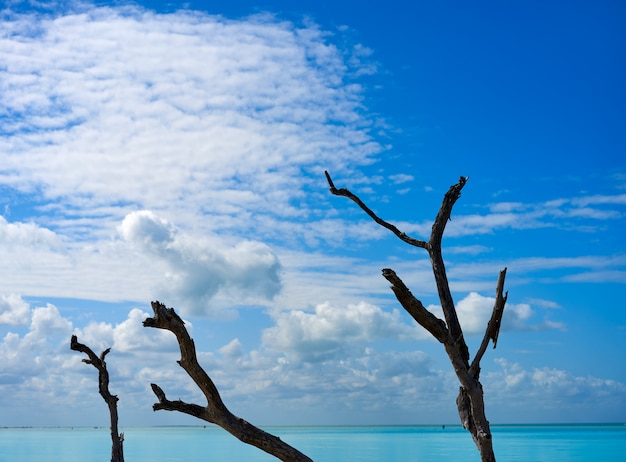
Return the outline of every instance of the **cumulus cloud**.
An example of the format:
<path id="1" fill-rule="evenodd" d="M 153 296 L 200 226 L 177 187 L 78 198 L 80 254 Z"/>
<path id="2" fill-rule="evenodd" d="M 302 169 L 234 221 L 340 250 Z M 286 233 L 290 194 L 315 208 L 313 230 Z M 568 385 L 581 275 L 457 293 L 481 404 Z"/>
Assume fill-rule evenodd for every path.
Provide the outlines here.
<path id="1" fill-rule="evenodd" d="M 30 336 L 37 338 L 48 338 L 53 336 L 66 334 L 72 330 L 72 323 L 68 320 L 62 317 L 57 307 L 49 303 L 46 307 L 40 307 L 33 310 L 30 329 L 31 331 L 27 334 L 26 339 Z"/>
<path id="2" fill-rule="evenodd" d="M 150 316 L 140 309 L 134 308 L 129 313 L 127 319 L 113 328 L 113 341 L 112 348 L 123 353 L 127 353 L 133 351 L 142 352 L 147 350 L 153 352 L 172 351 L 176 351 L 176 343 L 174 335 L 169 332 L 161 330 L 144 328 L 142 322 Z M 190 323 L 186 323 L 187 330 L 192 332 Z"/>
<path id="3" fill-rule="evenodd" d="M 605 412 L 609 411 L 609 415 L 616 412 L 610 410 L 612 406 L 618 408 L 626 397 L 626 385 L 615 380 L 598 378 L 590 375 L 578 376 L 565 370 L 547 367 L 527 368 L 518 363 L 501 358 L 493 360 L 501 369 L 489 373 L 483 382 L 486 386 L 485 396 L 491 396 L 494 401 L 499 403 L 506 400 L 508 396 L 513 395 L 517 397 L 515 403 L 508 402 L 507 407 L 515 408 L 524 403 L 533 402 L 536 408 L 548 411 L 562 411 L 564 406 L 568 407 L 567 414 L 579 415 L 578 419 L 592 417 L 580 415 L 580 411 L 596 413 L 600 411 Z M 590 409 L 589 403 L 593 403 Z M 522 419 L 527 417 L 523 414 Z"/>
<path id="4" fill-rule="evenodd" d="M 257 421 L 267 421 L 267 408 L 274 409 L 274 418 L 306 423 L 327 421 L 356 423 L 363 418 L 385 423 L 455 421 L 454 397 L 458 386 L 452 372 L 438 370 L 430 356 L 422 351 L 379 351 L 372 345 L 378 340 L 401 340 L 415 333 L 397 320 L 395 313 L 385 313 L 376 307 L 361 304 L 337 310 L 327 305 L 311 313 L 296 313 L 291 320 L 287 312 L 274 314 L 275 325 L 269 328 L 256 349 L 246 350 L 236 337 L 214 351 L 199 349 L 198 356 L 202 365 L 211 375 L 230 407 Z M 120 323 L 92 322 L 78 328 L 52 304 L 31 309 L 26 333 L 7 332 L 0 344 L 0 403 L 12 422 L 20 422 L 20 411 L 37 408 L 39 413 L 55 413 L 56 406 L 70 405 L 85 416 L 54 420 L 59 425 L 98 424 L 106 421 L 105 415 L 88 413 L 97 397 L 97 373 L 82 362 L 82 355 L 69 350 L 69 337 L 73 333 L 97 352 L 111 346 L 111 353 L 107 357 L 112 389 L 120 398 L 119 406 L 127 424 L 138 414 L 155 421 L 151 409 L 153 398 L 148 383 L 158 383 L 170 394 L 192 402 L 201 401 L 197 388 L 174 361 L 180 356 L 174 336 L 169 332 L 145 328 L 140 324 L 149 315 L 141 309 L 132 308 Z M 619 382 L 593 377 L 579 377 L 562 370 L 538 367 L 530 369 L 498 358 L 496 371 L 486 366 L 483 380 L 492 415 L 504 422 L 518 402 L 536 401 L 545 406 L 576 406 L 581 400 L 607 406 L 624 397 L 626 387 Z M 285 329 L 294 327 L 303 340 L 286 336 Z M 311 348 L 319 348 L 319 356 L 312 353 Z"/>
<path id="5" fill-rule="evenodd" d="M 238 338 L 234 339 L 226 345 L 219 349 L 222 356 L 228 359 L 235 359 L 240 358 L 243 354 L 243 348 Z"/>
<path id="6" fill-rule="evenodd" d="M 316 306 L 314 312 L 295 310 L 280 312 L 274 315 L 277 324 L 263 332 L 263 343 L 270 348 L 283 353 L 288 357 L 308 361 L 318 361 L 334 357 L 353 345 L 384 339 L 404 340 L 416 338 L 423 335 L 417 327 L 403 323 L 400 318 L 399 311 L 387 312 L 376 306 L 362 302 L 341 308 L 325 303 Z"/>
<path id="7" fill-rule="evenodd" d="M 441 400 L 449 397 L 452 404 L 454 387 L 446 388 L 451 376 L 434 368 L 430 357 L 422 351 L 379 351 L 361 342 L 355 347 L 354 340 L 346 337 L 341 354 L 326 356 L 324 360 L 311 362 L 302 358 L 288 357 L 264 344 L 260 350 L 243 351 L 237 338 L 221 349 L 222 356 L 204 355 L 201 359 L 209 364 L 215 381 L 226 399 L 245 409 L 249 415 L 256 416 L 266 406 L 271 406 L 276 417 L 298 422 L 335 422 L 358 423 L 361 418 L 371 419 L 373 415 L 381 422 L 415 421 L 427 413 L 431 416 L 437 414 L 441 415 Z M 415 412 L 416 405 L 421 408 L 418 416 Z M 306 421 L 302 420 L 302 411 L 306 412 Z"/>
<path id="8" fill-rule="evenodd" d="M 49 304 L 32 308 L 23 300 L 28 309 L 26 325 L 14 331 L 12 326 L 0 326 L 5 333 L 0 341 L 0 403 L 6 423 L 12 425 L 33 425 L 32 416 L 43 417 L 49 425 L 93 425 L 107 422 L 105 413 L 92 412 L 95 401 L 99 401 L 97 371 L 82 362 L 85 356 L 69 349 L 72 334 L 98 354 L 106 348 L 112 348 L 107 360 L 111 390 L 121 398 L 118 404 L 121 414 L 150 412 L 153 397 L 148 384 L 158 379 L 180 396 L 189 397 L 191 385 L 175 362 L 180 355 L 174 335 L 163 330 L 143 328 L 142 322 L 148 315 L 140 309 L 131 309 L 124 321 L 115 324 L 92 321 L 81 327 L 76 327 L 71 319 L 62 315 L 57 306 Z M 74 411 L 70 413 L 60 411 L 68 408 Z"/>
<path id="9" fill-rule="evenodd" d="M 456 302 L 456 307 L 459 320 L 466 335 L 476 335 L 484 334 L 485 329 L 492 314 L 495 298 L 483 296 L 475 292 L 471 292 L 462 299 Z M 501 329 L 504 331 L 531 331 L 553 329 L 565 329 L 562 323 L 546 319 L 540 320 L 536 320 L 536 313 L 529 304 L 525 303 L 516 304 L 507 302 L 503 316 Z M 443 314 L 440 306 L 435 305 L 429 305 L 428 309 L 443 320 Z"/>
<path id="10" fill-rule="evenodd" d="M 28 323 L 30 316 L 30 308 L 28 303 L 24 301 L 21 297 L 15 294 L 5 295 L 1 294 L 0 297 L 0 325 L 23 325 Z"/>
<path id="11" fill-rule="evenodd" d="M 140 251 L 157 258 L 166 263 L 169 269 L 159 290 L 164 298 L 177 305 L 182 313 L 205 314 L 213 312 L 210 301 L 219 293 L 237 301 L 254 301 L 271 299 L 278 293 L 281 287 L 280 274 L 281 266 L 277 257 L 268 246 L 258 242 L 244 241 L 230 247 L 216 238 L 212 240 L 194 239 L 178 230 L 170 223 L 149 211 L 144 210 L 128 214 L 119 227 L 120 235 Z"/>
<path id="12" fill-rule="evenodd" d="M 63 337 L 69 338 L 72 328 L 72 322 L 62 317 L 57 307 L 51 304 L 41 307 L 36 307 L 31 310 L 29 305 L 20 298 L 15 296 L 6 297 L 2 296 L 2 300 L 10 300 L 13 306 L 18 306 L 20 324 L 28 323 L 28 331 L 22 335 L 8 330 L 0 344 L 0 385 L 8 383 L 16 384 L 26 382 L 59 368 L 62 362 L 57 356 L 61 346 L 59 339 Z"/>

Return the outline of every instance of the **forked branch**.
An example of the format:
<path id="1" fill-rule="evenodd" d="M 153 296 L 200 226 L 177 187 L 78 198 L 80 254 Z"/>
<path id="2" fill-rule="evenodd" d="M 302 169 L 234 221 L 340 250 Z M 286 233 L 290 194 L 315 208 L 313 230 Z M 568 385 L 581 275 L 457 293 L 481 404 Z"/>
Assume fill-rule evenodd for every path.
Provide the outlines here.
<path id="1" fill-rule="evenodd" d="M 157 384 L 150 384 L 159 402 L 153 405 L 154 410 L 178 411 L 218 425 L 245 443 L 252 445 L 283 461 L 298 462 L 310 462 L 311 459 L 277 437 L 264 431 L 231 413 L 224 404 L 214 383 L 198 362 L 194 343 L 187 331 L 183 321 L 175 312 L 173 308 L 167 308 L 157 301 L 151 304 L 155 317 L 146 319 L 143 323 L 144 327 L 150 327 L 168 330 L 176 336 L 180 348 L 181 358 L 177 363 L 183 368 L 202 391 L 207 401 L 207 406 L 202 406 L 178 401 L 169 401 L 162 389 Z"/>

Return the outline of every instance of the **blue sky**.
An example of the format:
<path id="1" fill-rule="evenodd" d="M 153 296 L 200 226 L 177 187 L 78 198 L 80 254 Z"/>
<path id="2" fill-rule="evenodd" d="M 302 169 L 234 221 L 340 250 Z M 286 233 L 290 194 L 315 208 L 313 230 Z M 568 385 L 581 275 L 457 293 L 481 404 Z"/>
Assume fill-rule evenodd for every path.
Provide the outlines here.
<path id="1" fill-rule="evenodd" d="M 329 170 L 337 187 L 350 187 L 378 214 L 414 237 L 426 238 L 445 191 L 462 176 L 470 176 L 442 241 L 452 289 L 471 352 L 475 351 L 492 308 L 498 271 L 507 266 L 508 302 L 498 346 L 483 358 L 482 375 L 488 417 L 492 423 L 551 422 L 622 422 L 626 413 L 626 316 L 623 308 L 626 262 L 623 240 L 626 212 L 626 69 L 625 6 L 618 2 L 386 2 L 364 8 L 361 2 L 69 2 L 3 2 L 0 52 L 0 425 L 107 425 L 106 407 L 97 394 L 96 373 L 68 348 L 72 333 L 96 350 L 112 347 L 108 363 L 123 425 L 194 424 L 193 419 L 169 413 L 153 413 L 150 382 L 156 382 L 171 396 L 200 403 L 203 399 L 175 362 L 178 357 L 174 336 L 141 327 L 154 299 L 175 307 L 187 321 L 203 363 L 232 411 L 257 424 L 358 424 L 458 423 L 454 401 L 458 385 L 442 348 L 401 310 L 379 270 L 391 266 L 436 315 L 440 310 L 427 256 L 374 225 L 352 202 L 330 195 L 323 171 Z"/>

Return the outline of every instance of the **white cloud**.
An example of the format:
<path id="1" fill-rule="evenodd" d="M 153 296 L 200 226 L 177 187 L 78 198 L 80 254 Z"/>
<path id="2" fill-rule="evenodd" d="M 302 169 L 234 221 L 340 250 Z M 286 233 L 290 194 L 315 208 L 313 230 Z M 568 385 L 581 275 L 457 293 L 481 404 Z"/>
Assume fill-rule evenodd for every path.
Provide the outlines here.
<path id="1" fill-rule="evenodd" d="M 264 349 L 241 353 L 237 340 L 230 343 L 236 352 L 236 357 L 227 356 L 217 361 L 212 356 L 209 362 L 213 378 L 227 401 L 245 410 L 248 416 L 263 420 L 264 406 L 272 406 L 274 417 L 281 418 L 288 416 L 291 421 L 302 422 L 343 422 L 355 424 L 364 418 L 368 420 L 374 416 L 382 422 L 414 422 L 427 414 L 431 416 L 442 414 L 442 402 L 449 398 L 448 407 L 453 408 L 455 386 L 448 387 L 451 375 L 432 368 L 431 357 L 420 351 L 383 352 L 369 347 L 354 347 L 354 339 L 346 338 L 340 354 L 325 357 L 323 361 L 310 362 L 285 358 L 280 352 Z M 420 407 L 420 413 L 415 413 L 415 407 Z"/>
<path id="2" fill-rule="evenodd" d="M 518 363 L 513 363 L 501 358 L 493 360 L 501 367 L 499 371 L 490 372 L 484 380 L 486 397 L 498 404 L 508 401 L 507 408 L 514 410 L 525 403 L 533 402 L 536 409 L 541 409 L 549 413 L 560 409 L 564 406 L 568 407 L 567 414 L 579 415 L 578 419 L 586 418 L 580 412 L 595 413 L 601 410 L 605 412 L 612 407 L 618 406 L 626 397 L 626 385 L 617 381 L 590 376 L 578 376 L 567 371 L 554 368 L 544 367 L 526 368 Z M 529 410 L 524 410 L 524 414 L 520 418 L 524 420 Z M 515 401 L 510 400 L 509 396 L 516 396 Z M 517 422 L 517 417 L 511 420 Z M 591 402 L 593 407 L 589 408 Z"/>
<path id="3" fill-rule="evenodd" d="M 611 256 L 597 255 L 584 255 L 569 257 L 536 257 L 518 258 L 506 261 L 478 263 L 463 263 L 450 265 L 448 273 L 452 285 L 457 291 L 472 290 L 472 284 L 484 284 L 484 276 L 490 277 L 488 287 L 493 287 L 495 280 L 495 276 L 505 265 L 511 275 L 521 275 L 529 281 L 545 281 L 546 276 L 555 281 L 568 282 L 623 282 L 625 272 L 623 268 L 626 264 L 626 255 L 616 254 Z"/>
<path id="4" fill-rule="evenodd" d="M 482 245 L 467 245 L 465 246 L 453 246 L 445 248 L 445 252 L 451 254 L 458 254 L 477 255 L 483 253 L 491 252 L 493 248 Z"/>
<path id="5" fill-rule="evenodd" d="M 68 13 L 57 17 L 41 15 L 7 15 L 0 46 L 4 59 L 0 89 L 0 106 L 7 117 L 2 118 L 0 182 L 26 193 L 39 192 L 41 201 L 56 204 L 58 214 L 88 215 L 89 210 L 108 207 L 108 214 L 120 220 L 130 204 L 159 211 L 177 212 L 186 225 L 209 213 L 216 219 L 199 227 L 224 226 L 242 233 L 260 227 L 251 217 L 301 215 L 305 210 L 290 203 L 310 187 L 306 174 L 316 173 L 323 182 L 323 168 L 345 172 L 368 161 L 371 155 L 382 150 L 368 133 L 368 122 L 361 114 L 361 88 L 350 78 L 351 66 L 370 66 L 360 60 L 346 64 L 341 50 L 326 41 L 326 34 L 314 25 L 299 27 L 266 15 L 236 21 L 189 11 L 160 15 L 136 7 L 100 8 L 82 6 L 83 14 Z M 368 55 L 361 46 L 359 59 Z"/>
<path id="6" fill-rule="evenodd" d="M 614 220 L 624 217 L 624 211 L 619 208 L 624 204 L 623 194 L 615 195 L 593 196 L 551 200 L 538 203 L 504 202 L 488 204 L 487 207 L 491 213 L 481 214 L 453 214 L 452 220 L 446 227 L 446 237 L 460 237 L 484 234 L 491 234 L 500 229 L 532 229 L 552 227 L 556 228 L 589 232 L 597 229 L 599 221 Z M 395 223 L 401 230 L 409 234 L 414 233 L 418 236 L 429 237 L 432 221 L 417 222 L 401 222 Z M 612 209 L 593 207 L 602 205 L 614 206 Z M 583 219 L 594 221 L 582 223 Z"/>
<path id="7" fill-rule="evenodd" d="M 22 337 L 17 333 L 9 331 L 5 334 L 0 345 L 0 384 L 23 383 L 35 379 L 39 376 L 53 372 L 61 366 L 62 360 L 57 356 L 61 346 L 59 338 L 65 337 L 69 349 L 69 339 L 72 329 L 72 323 L 61 316 L 58 309 L 53 305 L 49 304 L 44 307 L 38 307 L 31 309 L 26 303 L 28 330 Z M 25 302 L 19 301 L 20 305 Z M 24 310 L 23 305 L 20 310 Z M 22 324 L 25 319 L 21 319 Z"/>
<path id="8" fill-rule="evenodd" d="M 138 309 L 132 309 L 124 321 L 114 325 L 103 322 L 90 322 L 82 327 L 75 327 L 70 319 L 63 316 L 56 306 L 50 304 L 29 310 L 27 330 L 23 334 L 8 331 L 0 343 L 0 404 L 4 414 L 13 422 L 20 422 L 23 414 L 46 416 L 48 424 L 68 425 L 106 423 L 106 413 L 93 412 L 93 403 L 99 401 L 97 371 L 81 361 L 87 356 L 70 350 L 70 337 L 77 334 L 79 342 L 86 344 L 98 355 L 107 348 L 112 348 L 106 359 L 111 380 L 110 385 L 112 392 L 118 394 L 121 415 L 150 409 L 153 397 L 148 384 L 158 378 L 182 396 L 189 396 L 189 384 L 175 361 L 180 354 L 174 335 L 163 330 L 143 328 L 142 322 L 149 315 Z M 71 413 L 59 413 L 57 408 L 72 409 Z"/>
<path id="9" fill-rule="evenodd" d="M 205 314 L 217 311 L 210 304 L 218 293 L 228 295 L 231 300 L 239 301 L 254 300 L 268 300 L 274 297 L 281 289 L 280 274 L 281 266 L 278 259 L 268 246 L 258 242 L 244 241 L 230 247 L 216 238 L 206 239 L 193 238 L 179 231 L 170 223 L 151 212 L 146 210 L 132 213 L 126 216 L 119 229 L 124 239 L 135 246 L 138 250 L 165 262 L 169 269 L 158 290 L 162 298 L 170 300 L 182 313 Z"/>
<path id="10" fill-rule="evenodd" d="M 29 295 L 109 300 L 149 301 L 156 294 L 190 313 L 207 313 L 209 300 L 218 308 L 235 303 L 264 303 L 280 291 L 279 263 L 273 251 L 260 242 L 273 241 L 299 247 L 327 242 L 340 245 L 338 237 L 356 233 L 364 239 L 381 231 L 373 227 L 321 219 L 319 185 L 324 183 L 324 168 L 347 176 L 383 149 L 370 134 L 370 123 L 361 102 L 363 91 L 354 79 L 359 67 L 371 71 L 366 47 L 356 47 L 352 63 L 345 62 L 347 55 L 330 42 L 328 33 L 311 24 L 300 26 L 265 15 L 235 21 L 190 11 L 161 15 L 134 6 L 99 8 L 74 4 L 58 15 L 4 13 L 0 49 L 4 61 L 0 81 L 0 110 L 11 117 L 0 117 L 0 184 L 12 191 L 11 210 L 25 205 L 23 221 L 34 219 L 37 224 L 0 220 L 0 250 L 13 249 L 18 255 L 0 270 L 0 289 Z M 115 225 L 127 219 L 122 239 L 115 240 Z M 153 216 L 129 217 L 141 210 L 152 210 Z"/>
<path id="11" fill-rule="evenodd" d="M 120 233 L 124 239 L 150 251 L 155 252 L 160 252 L 172 242 L 176 231 L 173 225 L 150 211 L 146 210 L 129 213 L 122 222 L 119 228 Z"/>
<path id="12" fill-rule="evenodd" d="M 579 197 L 572 200 L 572 203 L 578 206 L 585 207 L 589 205 L 612 204 L 626 204 L 626 194 L 620 194 L 618 195 L 595 195 Z"/>
<path id="13" fill-rule="evenodd" d="M 71 241 L 49 229 L 35 224 L 19 222 L 8 223 L 0 216 L 0 252 L 6 257 L 0 268 L 0 292 L 16 292 L 30 296 L 47 297 L 67 297 L 106 300 L 149 300 L 148 288 L 156 282 L 153 273 L 145 271 L 147 260 L 140 255 L 134 255 L 130 258 L 128 245 L 108 239 L 93 242 Z"/>
<path id="14" fill-rule="evenodd" d="M 141 310 L 136 308 L 130 311 L 126 320 L 114 327 L 113 332 L 113 343 L 111 347 L 120 352 L 125 353 L 133 351 L 136 352 L 142 352 L 147 350 L 151 352 L 176 351 L 176 344 L 174 335 L 172 333 L 157 329 L 148 329 L 142 326 L 143 321 L 150 316 Z M 191 326 L 187 325 L 188 331 Z"/>
<path id="15" fill-rule="evenodd" d="M 237 359 L 243 355 L 243 348 L 238 338 L 234 339 L 226 345 L 219 349 L 219 351 L 225 358 L 230 359 Z"/>
<path id="16" fill-rule="evenodd" d="M 597 224 L 591 223 L 581 224 L 580 219 L 586 219 L 598 221 L 621 219 L 625 212 L 618 207 L 626 203 L 624 194 L 617 195 L 597 195 L 566 198 L 546 201 L 538 203 L 504 202 L 489 204 L 489 210 L 494 213 L 483 215 L 467 215 L 457 216 L 447 229 L 447 236 L 459 236 L 490 233 L 500 228 L 528 229 L 550 227 L 556 227 L 566 229 L 577 229 L 583 231 L 591 231 L 597 228 Z M 614 206 L 614 209 L 598 208 L 604 205 Z"/>
<path id="17" fill-rule="evenodd" d="M 417 326 L 403 323 L 400 318 L 399 311 L 385 312 L 376 306 L 361 302 L 362 303 L 349 305 L 344 308 L 338 308 L 328 303 L 318 304 L 313 313 L 297 310 L 285 311 L 274 314 L 276 325 L 265 330 L 263 334 L 263 343 L 270 348 L 283 353 L 288 357 L 308 361 L 316 361 L 335 357 L 351 346 L 382 339 L 407 340 L 425 336 Z"/>
<path id="18" fill-rule="evenodd" d="M 49 338 L 58 335 L 67 335 L 72 329 L 72 323 L 68 320 L 62 317 L 57 307 L 53 305 L 49 304 L 45 307 L 39 307 L 34 309 L 32 313 L 31 325 L 30 327 L 31 331 L 26 335 L 26 339 L 32 336 L 37 339 L 42 338 Z"/>
<path id="19" fill-rule="evenodd" d="M 6 295 L 0 294 L 0 325 L 23 325 L 28 323 L 30 316 L 30 307 L 21 297 L 15 294 Z"/>
<path id="20" fill-rule="evenodd" d="M 275 325 L 266 331 L 275 334 L 263 338 L 259 348 L 246 351 L 237 337 L 218 349 L 219 355 L 202 350 L 202 338 L 195 338 L 200 362 L 211 376 L 230 408 L 255 422 L 276 422 L 289 417 L 290 421 L 328 423 L 331 418 L 335 422 L 357 423 L 361 419 L 390 423 L 442 420 L 446 422 L 457 421 L 454 400 L 458 386 L 452 372 L 437 370 L 428 354 L 420 351 L 378 351 L 371 344 L 378 340 L 401 340 L 407 337 L 416 338 L 414 329 L 398 321 L 394 313 L 386 313 L 373 306 L 362 304 L 338 310 L 326 305 L 313 313 L 296 313 L 292 320 L 287 313 L 275 314 Z M 113 347 L 107 358 L 111 391 L 118 395 L 123 425 L 150 422 L 176 422 L 177 415 L 153 415 L 151 408 L 154 398 L 149 388 L 151 381 L 160 384 L 168 394 L 192 402 L 203 402 L 197 388 L 175 362 L 179 355 L 175 338 L 170 332 L 145 328 L 141 324 L 148 314 L 139 309 L 131 309 L 125 321 L 115 324 L 95 322 L 77 328 L 52 305 L 32 309 L 29 329 L 25 334 L 7 333 L 0 344 L 0 402 L 6 415 L 18 423 L 23 412 L 37 412 L 59 425 L 106 424 L 106 411 L 93 412 L 93 403 L 100 400 L 97 391 L 97 371 L 81 362 L 85 355 L 69 350 L 69 337 L 73 333 L 98 354 L 103 348 Z M 606 407 L 623 398 L 626 387 L 619 382 L 593 377 L 579 377 L 562 370 L 538 367 L 530 369 L 499 359 L 497 371 L 486 367 L 483 379 L 489 414 L 499 421 L 510 421 L 510 413 L 529 400 L 542 404 L 534 418 L 553 406 L 579 406 L 581 401 L 594 402 Z M 73 409 L 72 415 L 60 415 L 57 408 L 63 406 Z M 294 328 L 303 339 L 287 335 L 285 328 Z M 273 409 L 272 419 L 267 418 L 267 408 Z M 317 356 L 310 348 L 320 349 Z"/>
<path id="21" fill-rule="evenodd" d="M 467 335 L 479 335 L 484 334 L 487 325 L 492 313 L 495 300 L 495 298 L 483 296 L 475 292 L 471 292 L 462 299 L 456 302 L 456 308 L 458 317 L 464 332 Z M 536 314 L 529 304 L 523 303 L 516 304 L 507 302 L 502 320 L 502 331 L 530 331 L 554 329 L 565 329 L 562 323 L 553 321 L 546 319 L 539 321 L 535 320 Z M 442 320 L 443 314 L 440 306 L 436 305 L 430 305 L 427 308 Z"/>
<path id="22" fill-rule="evenodd" d="M 562 280 L 569 282 L 599 283 L 603 284 L 608 283 L 626 284 L 626 270 L 610 269 L 604 269 L 606 270 L 586 271 L 577 274 L 564 276 Z"/>
<path id="23" fill-rule="evenodd" d="M 553 309 L 559 309 L 560 305 L 554 301 L 542 299 L 534 298 L 528 299 L 528 303 L 544 308 Z"/>
<path id="24" fill-rule="evenodd" d="M 400 184 L 412 181 L 415 179 L 412 175 L 404 174 L 395 174 L 390 176 L 389 177 L 389 178 L 392 182 L 396 184 Z"/>
<path id="25" fill-rule="evenodd" d="M 59 238 L 56 234 L 48 229 L 41 227 L 34 223 L 9 223 L 4 217 L 0 216 L 0 243 L 6 242 L 10 242 L 12 247 L 19 247 L 36 248 L 53 251 L 62 249 L 63 247 Z"/>

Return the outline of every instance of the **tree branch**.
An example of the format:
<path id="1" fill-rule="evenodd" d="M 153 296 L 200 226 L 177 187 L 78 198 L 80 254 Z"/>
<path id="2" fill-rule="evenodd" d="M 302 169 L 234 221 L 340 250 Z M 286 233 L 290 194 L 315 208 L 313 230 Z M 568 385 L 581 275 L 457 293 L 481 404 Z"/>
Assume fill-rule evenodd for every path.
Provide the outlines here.
<path id="1" fill-rule="evenodd" d="M 190 404 L 180 400 L 170 401 L 166 398 L 165 394 L 161 388 L 152 382 L 151 387 L 159 402 L 153 405 L 153 410 L 155 411 L 159 410 L 176 411 L 196 417 L 203 416 L 205 417 L 199 417 L 205 420 L 211 418 L 206 415 L 206 408 L 195 404 Z"/>
<path id="2" fill-rule="evenodd" d="M 181 354 L 181 359 L 177 362 L 188 374 L 200 389 L 209 402 L 210 408 L 218 414 L 222 414 L 227 411 L 216 386 L 208 375 L 200 366 L 197 361 L 195 345 L 193 340 L 189 335 L 185 327 L 184 322 L 172 308 L 168 308 L 158 302 L 152 302 L 152 307 L 155 314 L 154 318 L 148 318 L 143 322 L 143 326 L 157 328 L 167 330 L 171 332 L 176 336 L 179 346 Z"/>
<path id="3" fill-rule="evenodd" d="M 440 245 L 447 223 L 450 219 L 452 208 L 461 195 L 461 191 L 470 177 L 463 177 L 461 176 L 457 184 L 451 186 L 445 195 L 441 206 L 432 227 L 430 242 L 431 245 L 436 244 Z"/>
<path id="4" fill-rule="evenodd" d="M 337 189 L 334 184 L 328 172 L 325 170 L 325 174 L 330 187 L 330 192 L 335 195 L 346 197 L 352 200 L 374 220 L 378 224 L 391 231 L 400 239 L 406 243 L 418 247 L 428 249 L 428 243 L 424 241 L 409 237 L 406 233 L 402 232 L 395 226 L 378 217 L 371 209 L 360 200 L 360 198 L 345 188 Z"/>
<path id="5" fill-rule="evenodd" d="M 109 390 L 109 375 L 106 366 L 105 357 L 110 351 L 110 347 L 103 351 L 99 357 L 87 346 L 78 342 L 76 335 L 72 335 L 71 340 L 70 348 L 75 351 L 84 353 L 90 358 L 81 360 L 87 364 L 93 365 L 99 371 L 99 392 L 108 406 L 110 415 L 111 427 L 112 449 L 111 462 L 124 462 L 123 449 L 124 433 L 118 434 L 118 425 L 117 396 L 111 394 Z"/>
<path id="6" fill-rule="evenodd" d="M 177 363 L 183 368 L 202 391 L 207 400 L 206 407 L 179 401 L 169 401 L 161 388 L 155 384 L 150 385 L 159 402 L 153 405 L 154 410 L 165 410 L 182 412 L 218 425 L 236 437 L 241 441 L 254 446 L 274 456 L 283 461 L 296 462 L 311 462 L 311 459 L 286 443 L 279 438 L 264 431 L 231 413 L 224 404 L 214 383 L 198 363 L 195 346 L 184 325 L 184 321 L 176 314 L 173 308 L 167 308 L 157 301 L 151 304 L 155 317 L 146 319 L 143 323 L 144 327 L 150 327 L 168 330 L 176 336 L 180 348 L 181 358 Z"/>
<path id="7" fill-rule="evenodd" d="M 493 348 L 496 348 L 498 338 L 501 325 L 501 321 L 508 296 L 508 291 L 503 296 L 504 286 L 507 268 L 504 268 L 499 274 L 496 289 L 496 297 L 491 317 L 489 321 L 481 344 L 473 360 L 469 370 L 470 374 L 477 379 L 480 373 L 480 362 L 488 346 L 489 340 L 493 340 Z"/>
<path id="8" fill-rule="evenodd" d="M 421 301 L 414 297 L 411 292 L 393 270 L 389 269 L 382 269 L 383 276 L 392 284 L 391 288 L 396 296 L 398 300 L 408 313 L 423 327 L 442 343 L 445 343 L 449 338 L 449 333 L 444 321 L 438 318 L 424 307 Z"/>
<path id="9" fill-rule="evenodd" d="M 443 201 L 432 228 L 429 244 L 429 253 L 434 276 L 444 316 L 452 341 L 458 344 L 464 361 L 467 362 L 469 368 L 469 350 L 463 337 L 463 333 L 460 325 L 451 293 L 441 249 L 441 243 L 443 235 L 447 222 L 450 218 L 453 206 L 461 195 L 461 191 L 467 181 L 468 177 L 460 177 L 459 182 L 449 188 L 448 192 L 444 196 Z"/>

